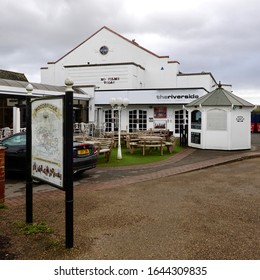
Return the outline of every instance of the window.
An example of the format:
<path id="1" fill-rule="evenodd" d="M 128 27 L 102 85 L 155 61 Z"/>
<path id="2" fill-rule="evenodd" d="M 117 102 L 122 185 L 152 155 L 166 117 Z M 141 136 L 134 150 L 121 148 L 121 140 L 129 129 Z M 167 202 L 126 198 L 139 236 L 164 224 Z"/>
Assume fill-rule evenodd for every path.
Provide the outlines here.
<path id="1" fill-rule="evenodd" d="M 111 109 L 109 110 L 105 110 L 105 122 L 106 126 L 105 131 L 108 132 L 112 131 L 112 120 L 113 122 L 112 117 L 112 111 Z"/>
<path id="2" fill-rule="evenodd" d="M 207 112 L 207 130 L 227 130 L 227 112 L 223 110 L 219 109 L 212 109 Z"/>
<path id="3" fill-rule="evenodd" d="M 199 110 L 195 110 L 191 112 L 191 128 L 194 129 L 201 129 L 201 112 Z"/>
<path id="4" fill-rule="evenodd" d="M 147 111 L 145 110 L 133 110 L 129 111 L 129 132 L 134 132 L 138 130 L 147 130 Z"/>
<path id="5" fill-rule="evenodd" d="M 8 146 L 15 146 L 26 145 L 26 135 L 24 134 L 20 134 L 18 135 L 14 135 L 14 136 L 7 139 L 2 140 L 3 143 Z"/>
<path id="6" fill-rule="evenodd" d="M 139 130 L 147 130 L 147 111 L 143 110 L 139 110 Z"/>

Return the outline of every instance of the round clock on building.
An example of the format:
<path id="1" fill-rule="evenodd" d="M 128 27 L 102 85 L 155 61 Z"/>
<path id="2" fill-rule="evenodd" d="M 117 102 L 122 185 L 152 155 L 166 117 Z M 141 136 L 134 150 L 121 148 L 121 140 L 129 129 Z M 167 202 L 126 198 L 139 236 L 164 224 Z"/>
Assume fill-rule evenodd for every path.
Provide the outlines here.
<path id="1" fill-rule="evenodd" d="M 107 46 L 102 46 L 99 51 L 101 51 L 99 52 L 103 55 L 106 55 L 107 54 L 109 50 Z"/>

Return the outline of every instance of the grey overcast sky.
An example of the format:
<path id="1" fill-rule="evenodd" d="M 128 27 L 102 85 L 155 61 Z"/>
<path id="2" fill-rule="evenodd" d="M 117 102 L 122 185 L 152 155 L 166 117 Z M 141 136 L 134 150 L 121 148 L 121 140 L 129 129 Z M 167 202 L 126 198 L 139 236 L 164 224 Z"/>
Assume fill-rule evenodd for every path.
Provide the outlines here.
<path id="1" fill-rule="evenodd" d="M 168 55 L 171 60 L 176 60 L 180 62 L 180 71 L 185 73 L 200 72 L 211 72 L 217 81 L 233 85 L 233 93 L 255 104 L 260 104 L 260 0 L 123 0 L 0 0 L 0 25 L 1 33 L 0 56 L 0 69 L 23 72 L 31 82 L 40 82 L 40 67 L 46 66 L 48 61 L 55 61 L 86 39 L 102 27 L 106 26 L 129 39 L 134 39 L 143 47 L 159 55 Z"/>

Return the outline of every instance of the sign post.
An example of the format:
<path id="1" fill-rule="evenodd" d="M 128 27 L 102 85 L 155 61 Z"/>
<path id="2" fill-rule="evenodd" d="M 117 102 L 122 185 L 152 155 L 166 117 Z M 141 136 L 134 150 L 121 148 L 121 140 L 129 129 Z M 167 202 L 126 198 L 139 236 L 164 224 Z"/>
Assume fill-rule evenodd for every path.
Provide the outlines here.
<path id="1" fill-rule="evenodd" d="M 27 167 L 26 172 L 26 223 L 30 223 L 30 225 L 33 221 L 33 186 L 31 172 L 31 142 L 31 134 L 32 136 L 31 129 L 31 100 L 33 88 L 32 84 L 28 84 L 26 88 L 27 92 L 26 101 L 26 163 Z"/>
<path id="2" fill-rule="evenodd" d="M 64 117 L 65 117 L 64 122 L 64 165 L 64 171 L 65 205 L 65 211 L 66 219 L 65 223 L 66 243 L 66 248 L 73 248 L 73 227 L 74 223 L 73 214 L 73 91 L 72 87 L 73 83 L 70 79 L 66 79 L 65 83 L 67 87 L 65 92 Z"/>
<path id="3" fill-rule="evenodd" d="M 27 147 L 27 164 L 28 168 L 26 176 L 26 222 L 31 224 L 33 219 L 32 188 L 32 178 L 39 180 L 65 191 L 65 220 L 66 248 L 73 248 L 73 91 L 72 87 L 73 83 L 71 80 L 67 79 L 65 83 L 67 87 L 65 95 L 37 99 L 31 100 L 31 96 L 27 95 L 27 131 L 26 135 Z M 32 86 L 28 87 L 28 93 L 32 92 Z"/>

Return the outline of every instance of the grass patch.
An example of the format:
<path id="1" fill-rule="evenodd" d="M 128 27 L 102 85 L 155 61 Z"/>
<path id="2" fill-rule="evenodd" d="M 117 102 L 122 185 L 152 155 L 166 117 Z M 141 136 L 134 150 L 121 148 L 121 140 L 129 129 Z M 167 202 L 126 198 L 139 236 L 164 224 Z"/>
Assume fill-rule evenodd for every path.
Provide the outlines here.
<path id="1" fill-rule="evenodd" d="M 182 147 L 177 143 L 174 148 L 173 154 L 169 154 L 166 147 L 164 148 L 164 152 L 162 156 L 160 154 L 159 148 L 158 150 L 154 150 L 150 152 L 147 149 L 145 156 L 143 156 L 140 148 L 136 148 L 134 152 L 134 154 L 130 154 L 129 150 L 126 147 L 122 146 L 122 159 L 120 160 L 117 159 L 117 147 L 112 149 L 112 153 L 110 157 L 110 161 L 106 163 L 104 156 L 100 155 L 98 159 L 98 166 L 106 166 L 104 167 L 111 166 L 109 167 L 120 166 L 139 165 L 146 164 L 156 162 L 167 159 L 177 153 L 183 150 L 185 148 L 183 147 Z"/>
<path id="2" fill-rule="evenodd" d="M 19 229 L 19 231 L 27 235 L 35 234 L 40 233 L 53 233 L 53 230 L 44 223 L 35 223 L 33 224 L 26 224 L 18 225 Z"/>
<path id="3" fill-rule="evenodd" d="M 8 209 L 7 208 L 7 206 L 5 204 L 1 203 L 0 204 L 0 210 Z"/>

